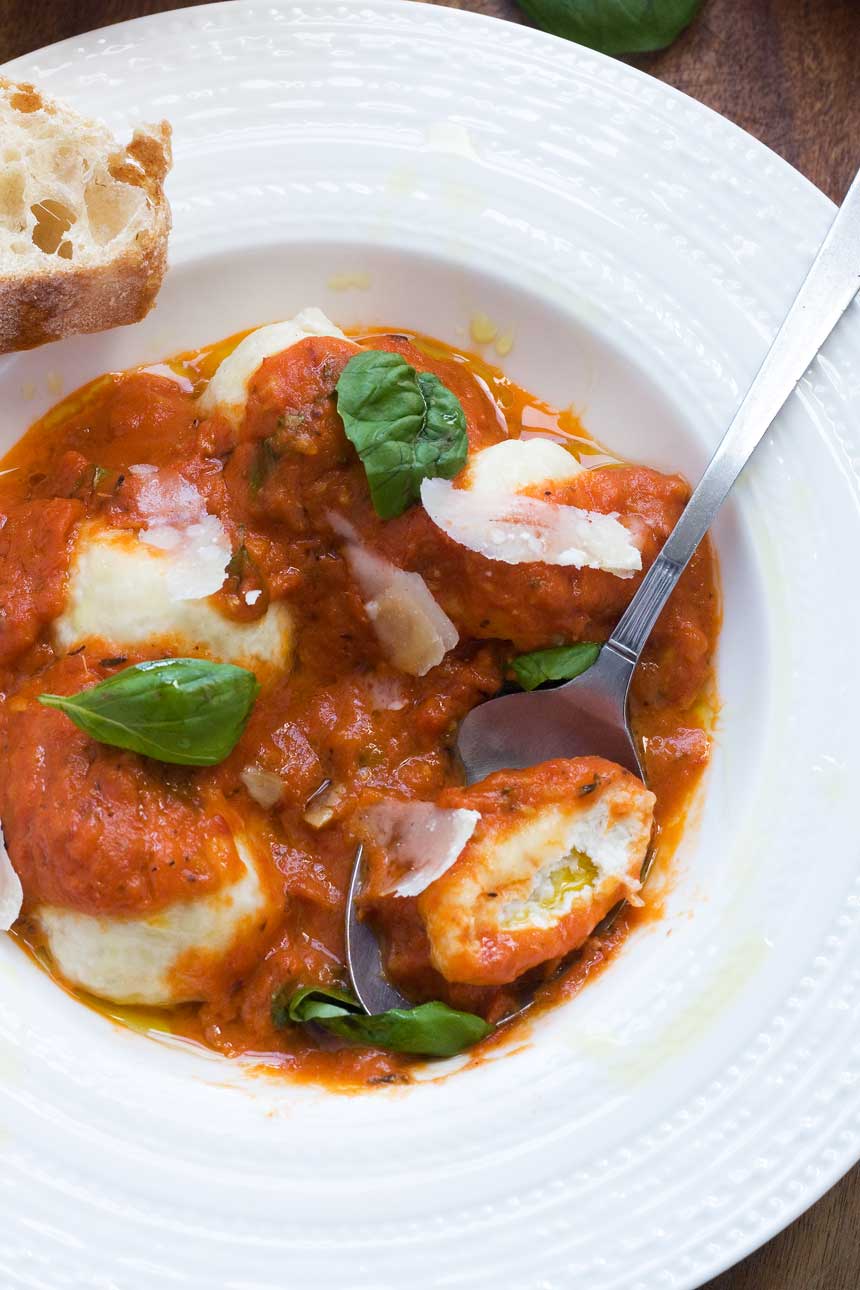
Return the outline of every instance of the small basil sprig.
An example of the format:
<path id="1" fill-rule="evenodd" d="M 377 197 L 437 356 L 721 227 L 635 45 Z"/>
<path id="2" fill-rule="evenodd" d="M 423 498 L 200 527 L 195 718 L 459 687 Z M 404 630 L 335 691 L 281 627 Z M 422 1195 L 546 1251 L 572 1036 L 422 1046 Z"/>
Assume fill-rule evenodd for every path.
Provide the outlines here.
<path id="1" fill-rule="evenodd" d="M 70 696 L 42 694 L 38 701 L 63 712 L 81 729 L 99 742 L 140 753 L 163 762 L 188 765 L 215 765 L 231 752 L 244 728 L 259 689 L 254 673 L 240 667 L 192 658 L 173 658 L 143 662 L 130 666 L 97 685 Z"/>
<path id="2" fill-rule="evenodd" d="M 601 647 L 598 643 L 581 642 L 572 645 L 543 649 L 521 655 L 512 660 L 511 667 L 521 687 L 530 691 L 547 682 L 570 680 L 584 672 L 597 661 Z"/>
<path id="3" fill-rule="evenodd" d="M 275 995 L 272 1005 L 272 1022 L 279 1028 L 291 1022 L 295 1024 L 314 1022 L 347 1042 L 397 1052 L 436 1057 L 447 1057 L 455 1055 L 489 1035 L 493 1028 L 476 1015 L 451 1009 L 442 1002 L 430 1002 L 407 1009 L 392 1009 L 376 1015 L 365 1015 L 354 996 L 336 987 L 307 986 L 290 993 L 286 988 Z"/>
<path id="4" fill-rule="evenodd" d="M 366 472 L 373 503 L 379 517 L 386 519 L 398 516 L 419 499 L 421 481 L 430 477 L 454 478 L 465 465 L 468 448 L 465 416 L 458 398 L 433 374 L 417 371 L 398 353 L 367 350 L 353 356 L 344 369 L 337 384 L 337 405 L 347 436 L 359 454 Z"/>
<path id="5" fill-rule="evenodd" d="M 701 7 L 703 0 L 517 0 L 521 8 L 543 29 L 607 54 L 628 54 L 662 49 L 672 43 L 688 25 Z"/>

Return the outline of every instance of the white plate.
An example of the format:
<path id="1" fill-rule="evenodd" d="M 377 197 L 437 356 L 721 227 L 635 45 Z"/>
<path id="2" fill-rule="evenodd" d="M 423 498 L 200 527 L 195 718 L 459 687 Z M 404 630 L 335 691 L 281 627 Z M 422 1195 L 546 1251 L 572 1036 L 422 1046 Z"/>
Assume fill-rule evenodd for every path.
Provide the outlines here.
<path id="1" fill-rule="evenodd" d="M 855 305 L 763 447 L 717 528 L 726 594 L 720 677 L 726 707 L 699 828 L 687 836 L 664 922 L 637 934 L 608 973 L 538 1026 L 524 1049 L 442 1082 L 348 1098 L 249 1076 L 237 1065 L 167 1047 L 117 1028 L 66 997 L 7 941 L 0 945 L 0 1067 L 5 1094 L 0 1127 L 3 1285 L 68 1290 L 183 1288 L 386 1290 L 448 1288 L 651 1290 L 693 1288 L 771 1236 L 837 1179 L 860 1154 L 860 1088 L 856 689 L 860 309 Z M 829 223 L 831 204 L 766 149 L 702 107 L 624 65 L 513 25 L 419 4 L 265 2 L 191 9 L 119 26 L 26 57 L 9 68 L 121 128 L 166 114 L 175 126 L 173 266 L 155 313 L 137 327 L 0 361 L 5 444 L 58 395 L 108 367 L 143 362 L 316 302 L 342 323 L 391 321 L 461 341 L 476 310 L 517 334 L 508 370 L 554 403 L 575 402 L 590 429 L 623 454 L 696 474 L 725 424 Z"/>

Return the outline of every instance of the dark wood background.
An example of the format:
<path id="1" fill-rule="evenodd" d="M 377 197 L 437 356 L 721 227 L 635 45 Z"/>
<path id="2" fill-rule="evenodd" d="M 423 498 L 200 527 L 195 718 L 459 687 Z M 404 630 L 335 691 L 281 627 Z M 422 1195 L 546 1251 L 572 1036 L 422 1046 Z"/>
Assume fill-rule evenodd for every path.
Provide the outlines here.
<path id="1" fill-rule="evenodd" d="M 838 202 L 860 163 L 860 0 L 707 0 L 698 19 L 670 50 L 634 60 L 640 67 L 711 106 L 768 144 Z M 860 1165 L 807 1214 L 759 1252 L 709 1284 L 708 1290 L 860 1290 Z M 123 19 L 181 7 L 185 0 L 0 0 L 0 63 L 45 44 Z M 517 22 L 524 21 L 513 0 L 428 0 L 479 11 Z"/>

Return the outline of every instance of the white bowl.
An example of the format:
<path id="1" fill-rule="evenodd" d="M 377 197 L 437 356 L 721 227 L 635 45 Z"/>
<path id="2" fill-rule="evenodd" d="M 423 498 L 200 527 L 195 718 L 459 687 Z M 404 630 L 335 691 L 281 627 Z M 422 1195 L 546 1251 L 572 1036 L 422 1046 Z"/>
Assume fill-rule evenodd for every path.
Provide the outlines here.
<path id="1" fill-rule="evenodd" d="M 468 1071 L 350 1098 L 253 1074 L 242 1066 L 123 1030 L 67 997 L 7 940 L 0 944 L 0 1051 L 4 1285 L 65 1290 L 240 1287 L 393 1290 L 447 1286 L 541 1290 L 688 1290 L 769 1239 L 860 1157 L 860 969 L 855 658 L 858 634 L 860 308 L 855 304 L 758 453 L 716 528 L 726 603 L 718 672 L 724 711 L 698 817 L 684 839 L 662 921 L 636 932 L 612 967 L 571 1002 L 538 1022 L 517 1049 Z M 111 28 L 21 59 L 6 68 L 121 128 L 166 114 L 175 126 L 172 267 L 156 309 L 141 325 L 0 360 L 3 447 L 58 396 L 104 370 L 152 360 L 316 303 L 342 324 L 390 322 L 463 343 L 478 311 L 516 334 L 506 370 L 554 404 L 574 403 L 589 430 L 622 455 L 696 476 L 721 434 L 829 223 L 832 205 L 771 152 L 704 108 L 628 67 L 533 31 L 455 11 L 379 0 L 269 2 L 188 9 Z"/>

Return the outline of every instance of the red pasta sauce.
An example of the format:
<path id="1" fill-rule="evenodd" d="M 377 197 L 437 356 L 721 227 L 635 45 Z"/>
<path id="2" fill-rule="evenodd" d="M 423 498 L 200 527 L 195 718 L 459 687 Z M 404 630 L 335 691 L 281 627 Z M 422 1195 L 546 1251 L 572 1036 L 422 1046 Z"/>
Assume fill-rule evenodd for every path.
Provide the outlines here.
<path id="1" fill-rule="evenodd" d="M 43 901 L 90 914 L 142 916 L 232 879 L 238 866 L 232 831 L 240 826 L 253 836 L 275 915 L 250 929 L 227 958 L 194 953 L 177 970 L 203 1001 L 152 1014 L 101 1006 L 113 1015 L 154 1025 L 231 1055 L 252 1055 L 269 1065 L 343 1089 L 408 1079 L 411 1058 L 331 1043 L 298 1027 L 278 1030 L 271 1021 L 271 996 L 284 985 L 343 982 L 343 902 L 356 842 L 349 818 L 368 793 L 429 800 L 462 782 L 452 751 L 458 723 L 473 706 L 502 690 L 511 656 L 568 640 L 605 640 L 639 583 L 594 570 L 496 563 L 457 545 L 436 528 L 419 505 L 385 523 L 374 514 L 364 472 L 337 416 L 334 386 L 353 349 L 343 341 L 314 337 L 265 362 L 252 380 L 246 418 L 238 430 L 219 415 L 203 418 L 196 397 L 238 338 L 147 371 L 110 374 L 83 388 L 33 426 L 5 459 L 0 484 L 0 752 L 3 768 L 0 807 L 11 855 L 25 887 L 25 909 L 14 934 L 34 953 L 46 958 L 32 910 Z M 249 622 L 282 600 L 293 617 L 294 645 L 290 670 L 267 679 L 238 747 L 216 768 L 170 766 L 93 742 L 61 714 L 33 702 L 41 691 L 73 693 L 136 661 L 164 653 L 140 648 L 111 659 L 93 643 L 69 657 L 54 651 L 49 624 L 62 608 L 76 526 L 96 516 L 133 531 L 140 524 L 129 466 L 139 463 L 174 469 L 194 484 L 230 535 L 235 557 L 217 603 L 226 615 Z M 720 618 L 715 557 L 707 539 L 691 562 L 655 630 L 633 683 L 632 716 L 657 804 L 658 871 L 665 871 L 709 755 L 709 729 L 715 709 L 712 659 Z M 636 512 L 650 523 L 642 561 L 648 566 L 690 495 L 685 480 L 614 460 L 568 412 L 555 412 L 480 358 L 421 336 L 377 332 L 358 338 L 363 346 L 400 352 L 415 368 L 435 373 L 462 402 L 473 451 L 512 435 L 548 434 L 593 467 L 560 489 L 557 499 L 592 510 Z M 327 516 L 346 516 L 363 541 L 394 563 L 419 573 L 460 632 L 460 644 L 423 678 L 399 674 L 386 661 Z M 438 998 L 496 1021 L 518 1005 L 520 988 L 451 985 L 434 970 L 415 899 L 391 899 L 375 909 L 393 979 L 416 1001 Z M 635 921 L 654 914 L 627 910 L 608 936 L 590 942 L 551 988 L 552 997 L 572 992 L 613 955 Z M 240 773 L 251 764 L 281 778 L 284 791 L 267 811 L 249 796 Z"/>

